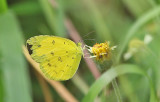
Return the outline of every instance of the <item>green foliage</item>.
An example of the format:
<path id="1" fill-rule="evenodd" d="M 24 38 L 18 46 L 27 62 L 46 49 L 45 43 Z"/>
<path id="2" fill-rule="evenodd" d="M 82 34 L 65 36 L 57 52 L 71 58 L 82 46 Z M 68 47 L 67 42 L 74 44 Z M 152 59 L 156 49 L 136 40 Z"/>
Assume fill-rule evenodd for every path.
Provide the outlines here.
<path id="1" fill-rule="evenodd" d="M 1 82 L 3 83 L 1 83 L 4 89 L 3 90 L 3 101 L 8 102 L 32 102 L 30 94 L 30 89 L 29 85 L 30 83 L 28 78 L 28 74 L 26 68 L 27 68 L 25 60 L 23 56 L 22 49 L 23 38 L 22 37 L 22 33 L 20 29 L 14 14 L 10 11 L 7 12 L 0 15 L 0 32 L 1 30 L 0 39 L 0 50 L 1 54 L 0 58 L 1 62 Z"/>
<path id="2" fill-rule="evenodd" d="M 3 13 L 7 11 L 7 9 L 8 9 L 6 0 L 0 0 L 0 13 Z"/>
<path id="3" fill-rule="evenodd" d="M 151 80 L 146 73 L 137 66 L 135 65 L 125 64 L 123 65 L 123 64 L 115 67 L 113 67 L 107 71 L 97 80 L 93 84 L 90 89 L 88 93 L 84 98 L 82 102 L 93 102 L 93 101 L 98 95 L 102 89 L 104 87 L 110 83 L 115 78 L 123 74 L 131 73 L 136 74 L 142 75 L 148 78 L 148 79 L 150 86 L 150 102 L 155 102 L 157 101 L 154 88 L 153 84 Z"/>

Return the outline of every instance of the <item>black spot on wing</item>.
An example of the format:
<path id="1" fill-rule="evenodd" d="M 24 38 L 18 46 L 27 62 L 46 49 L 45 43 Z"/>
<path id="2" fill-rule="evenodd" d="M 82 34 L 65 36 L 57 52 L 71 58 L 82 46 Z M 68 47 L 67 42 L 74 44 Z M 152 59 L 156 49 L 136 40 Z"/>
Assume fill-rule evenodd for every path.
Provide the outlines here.
<path id="1" fill-rule="evenodd" d="M 33 53 L 33 50 L 31 50 L 32 45 L 29 45 L 27 42 L 27 48 L 30 55 Z"/>
<path id="2" fill-rule="evenodd" d="M 58 65 L 54 65 L 52 66 L 56 68 L 57 66 Z"/>
<path id="3" fill-rule="evenodd" d="M 58 61 L 62 62 L 62 61 L 61 57 L 58 57 Z"/>
<path id="4" fill-rule="evenodd" d="M 54 56 L 54 52 L 52 50 L 50 54 L 53 56 Z"/>
<path id="5" fill-rule="evenodd" d="M 59 70 L 64 73 L 66 71 L 63 70 Z"/>
<path id="6" fill-rule="evenodd" d="M 48 63 L 48 66 L 51 67 L 51 65 L 52 64 Z"/>
<path id="7" fill-rule="evenodd" d="M 53 46 L 55 44 L 55 40 L 53 40 L 52 42 Z"/>

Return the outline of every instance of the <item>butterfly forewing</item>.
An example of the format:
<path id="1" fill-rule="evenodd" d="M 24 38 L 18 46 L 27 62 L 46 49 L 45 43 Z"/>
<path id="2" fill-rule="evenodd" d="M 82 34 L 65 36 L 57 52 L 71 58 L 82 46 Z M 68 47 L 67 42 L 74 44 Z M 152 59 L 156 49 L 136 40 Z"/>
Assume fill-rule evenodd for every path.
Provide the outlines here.
<path id="1" fill-rule="evenodd" d="M 31 50 L 31 56 L 36 62 L 40 63 L 40 67 L 41 69 L 48 78 L 56 80 L 67 80 L 71 78 L 73 76 L 77 69 L 82 55 L 82 51 L 73 41 L 63 38 L 52 36 L 37 36 L 33 37 L 28 40 L 27 41 L 27 45 L 29 46 L 29 50 Z"/>

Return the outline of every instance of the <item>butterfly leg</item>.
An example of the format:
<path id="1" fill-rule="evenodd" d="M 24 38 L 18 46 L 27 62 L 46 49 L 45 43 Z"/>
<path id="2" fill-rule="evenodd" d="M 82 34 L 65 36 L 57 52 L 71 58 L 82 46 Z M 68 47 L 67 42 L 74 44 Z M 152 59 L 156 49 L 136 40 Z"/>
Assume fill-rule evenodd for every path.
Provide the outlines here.
<path id="1" fill-rule="evenodd" d="M 111 46 L 111 50 L 115 50 L 113 49 L 117 48 L 117 46 L 113 46 L 112 48 Z"/>
<path id="2" fill-rule="evenodd" d="M 92 53 L 92 47 L 87 45 L 84 45 L 83 50 L 86 49 L 90 52 Z"/>
<path id="3" fill-rule="evenodd" d="M 94 58 L 98 56 L 90 56 L 88 57 L 83 57 L 86 58 Z"/>
<path id="4" fill-rule="evenodd" d="M 91 54 L 92 52 L 92 47 L 87 45 L 84 45 L 82 49 L 83 50 L 87 49 Z M 86 58 L 85 56 L 86 54 L 83 54 L 83 57 Z M 88 54 L 90 53 L 86 53 Z"/>

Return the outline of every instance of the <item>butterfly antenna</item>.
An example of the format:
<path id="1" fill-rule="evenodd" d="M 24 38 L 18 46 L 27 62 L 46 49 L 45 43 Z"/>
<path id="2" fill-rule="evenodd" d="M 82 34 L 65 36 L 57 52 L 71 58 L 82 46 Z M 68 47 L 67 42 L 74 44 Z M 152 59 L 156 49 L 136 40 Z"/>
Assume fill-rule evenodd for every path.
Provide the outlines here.
<path id="1" fill-rule="evenodd" d="M 88 33 L 83 36 L 83 38 L 84 38 L 93 33 L 94 32 L 96 31 L 92 31 Z M 97 41 L 94 39 L 83 39 L 83 41 L 87 40 L 91 40 L 95 42 Z"/>
<path id="2" fill-rule="evenodd" d="M 83 36 L 83 38 L 93 33 L 94 32 L 96 31 L 92 31 Z"/>
<path id="3" fill-rule="evenodd" d="M 96 39 L 85 39 L 82 41 L 88 40 L 96 42 Z"/>

